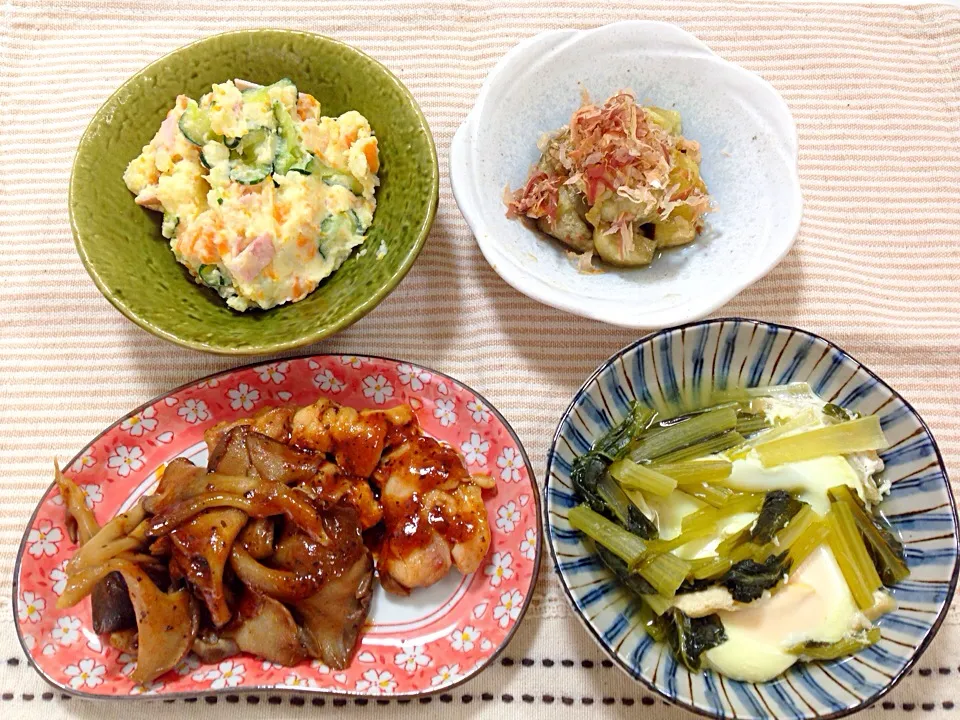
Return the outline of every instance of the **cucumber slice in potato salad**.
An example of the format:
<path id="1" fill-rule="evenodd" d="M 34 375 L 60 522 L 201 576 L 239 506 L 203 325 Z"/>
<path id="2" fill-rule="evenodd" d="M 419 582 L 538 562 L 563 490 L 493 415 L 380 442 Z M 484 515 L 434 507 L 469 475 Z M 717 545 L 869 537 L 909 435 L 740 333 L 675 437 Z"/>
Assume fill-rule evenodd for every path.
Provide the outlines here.
<path id="1" fill-rule="evenodd" d="M 199 107 L 194 99 L 187 100 L 187 106 L 178 123 L 179 129 L 192 144 L 202 147 L 207 143 L 218 138 L 212 130 L 209 115 Z"/>

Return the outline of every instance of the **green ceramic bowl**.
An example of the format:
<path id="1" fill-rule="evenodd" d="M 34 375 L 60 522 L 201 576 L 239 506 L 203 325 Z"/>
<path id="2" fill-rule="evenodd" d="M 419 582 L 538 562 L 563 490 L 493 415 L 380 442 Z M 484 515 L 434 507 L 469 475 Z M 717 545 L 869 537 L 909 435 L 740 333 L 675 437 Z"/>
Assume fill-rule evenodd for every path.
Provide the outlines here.
<path id="1" fill-rule="evenodd" d="M 185 46 L 149 65 L 122 85 L 97 112 L 80 141 L 69 188 L 70 219 L 79 254 L 97 287 L 120 312 L 149 332 L 181 345 L 210 352 L 241 355 L 274 352 L 317 341 L 353 323 L 377 305 L 400 281 L 417 257 L 432 225 L 438 199 L 439 173 L 435 146 L 427 122 L 412 95 L 390 71 L 367 55 L 333 39 L 309 33 L 281 30 L 252 30 L 225 33 Z M 212 291 L 196 284 L 176 260 L 159 230 L 159 214 L 139 208 L 121 178 L 126 166 L 152 138 L 179 93 L 198 98 L 215 82 L 236 78 L 267 84 L 288 76 L 302 90 L 319 98 L 323 114 L 335 116 L 353 108 L 367 117 L 378 138 L 381 163 L 377 207 L 363 256 L 353 255 L 313 293 L 300 302 L 264 311 L 234 312 Z M 376 258 L 382 240 L 387 254 Z"/>

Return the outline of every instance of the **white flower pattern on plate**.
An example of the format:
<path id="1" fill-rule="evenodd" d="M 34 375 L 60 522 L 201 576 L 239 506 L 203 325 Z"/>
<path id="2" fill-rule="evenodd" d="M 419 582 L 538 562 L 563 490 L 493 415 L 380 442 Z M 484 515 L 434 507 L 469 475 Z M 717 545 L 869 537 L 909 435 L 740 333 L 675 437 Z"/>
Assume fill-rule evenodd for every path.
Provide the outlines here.
<path id="1" fill-rule="evenodd" d="M 496 526 L 503 531 L 507 533 L 512 532 L 522 516 L 516 506 L 515 502 L 510 501 L 499 508 L 497 512 Z"/>
<path id="2" fill-rule="evenodd" d="M 432 378 L 431 373 L 409 364 L 404 363 L 397 366 L 398 379 L 402 384 L 407 385 L 414 391 L 420 391 Z"/>
<path id="3" fill-rule="evenodd" d="M 474 422 L 481 423 L 485 423 L 489 421 L 490 417 L 490 410 L 479 399 L 475 398 L 468 402 L 466 408 L 471 412 L 471 416 Z"/>
<path id="4" fill-rule="evenodd" d="M 363 362 L 361 358 L 357 356 L 340 356 L 340 362 L 344 365 L 348 365 L 354 368 L 354 369 L 358 369 L 362 366 Z"/>
<path id="5" fill-rule="evenodd" d="M 18 617 L 21 622 L 37 623 L 41 620 L 43 612 L 46 606 L 46 601 L 42 598 L 29 591 L 24 591 L 21 596 L 18 606 Z"/>
<path id="6" fill-rule="evenodd" d="M 311 668 L 315 669 L 317 673 L 321 675 L 325 675 L 330 674 L 331 668 L 320 660 L 315 659 L 311 661 Z"/>
<path id="7" fill-rule="evenodd" d="M 491 562 L 484 568 L 484 574 L 490 578 L 490 583 L 492 587 L 497 587 L 505 580 L 507 580 L 514 576 L 514 571 L 511 566 L 513 558 L 509 552 L 495 552 L 491 558 Z"/>
<path id="8" fill-rule="evenodd" d="M 258 390 L 245 383 L 240 383 L 237 388 L 228 391 L 227 395 L 231 402 L 231 408 L 235 410 L 241 409 L 248 411 L 252 410 L 257 401 L 261 398 Z"/>
<path id="9" fill-rule="evenodd" d="M 453 400 L 445 400 L 441 399 L 436 401 L 436 406 L 434 410 L 434 415 L 440 422 L 442 426 L 447 427 L 456 422 L 457 416 L 454 410 L 455 405 Z"/>
<path id="10" fill-rule="evenodd" d="M 283 383 L 289 370 L 289 362 L 280 362 L 258 367 L 255 370 L 258 374 L 260 381 L 265 383 L 270 382 L 277 384 Z"/>
<path id="11" fill-rule="evenodd" d="M 81 626 L 81 622 L 79 618 L 71 616 L 62 616 L 57 618 L 55 626 L 51 633 L 52 638 L 62 645 L 70 645 L 78 640 L 80 636 L 79 630 Z"/>
<path id="12" fill-rule="evenodd" d="M 336 394 L 344 389 L 345 383 L 336 377 L 331 370 L 325 369 L 314 376 L 314 384 L 321 390 Z"/>
<path id="13" fill-rule="evenodd" d="M 287 675 L 284 681 L 285 684 L 292 687 L 313 688 L 317 688 L 317 682 L 312 678 L 308 678 L 302 677 L 292 672 L 291 674 Z"/>
<path id="14" fill-rule="evenodd" d="M 108 458 L 107 465 L 108 467 L 116 470 L 117 475 L 122 478 L 126 477 L 132 472 L 138 471 L 143 468 L 144 464 L 143 457 L 143 450 L 138 446 L 132 446 L 118 445 L 115 449 L 113 454 Z"/>
<path id="15" fill-rule="evenodd" d="M 436 686 L 449 683 L 459 679 L 459 664 L 455 664 L 447 665 L 440 667 L 437 674 L 431 678 L 431 686 Z"/>
<path id="16" fill-rule="evenodd" d="M 54 568 L 50 572 L 48 577 L 51 582 L 51 589 L 58 596 L 62 594 L 65 589 L 67 581 L 67 577 L 66 566 L 70 559 L 64 559 Z"/>
<path id="17" fill-rule="evenodd" d="M 504 447 L 497 459 L 497 466 L 501 469 L 500 476 L 502 480 L 509 482 L 518 482 L 520 479 L 520 469 L 522 466 L 522 458 L 515 448 L 509 447 Z"/>
<path id="18" fill-rule="evenodd" d="M 417 668 L 429 665 L 430 661 L 430 657 L 426 654 L 424 645 L 417 645 L 415 646 L 401 646 L 400 652 L 395 655 L 394 660 L 397 665 L 410 673 L 416 672 Z"/>
<path id="19" fill-rule="evenodd" d="M 186 656 L 175 666 L 174 670 L 178 675 L 183 676 L 191 674 L 194 671 L 199 668 L 200 664 L 199 658 L 193 653 L 191 653 Z"/>
<path id="20" fill-rule="evenodd" d="M 74 464 L 73 469 L 74 472 L 81 472 L 95 464 L 95 459 L 91 450 L 82 455 Z"/>
<path id="21" fill-rule="evenodd" d="M 467 464 L 472 465 L 485 466 L 487 461 L 486 455 L 491 444 L 487 441 L 482 439 L 480 435 L 474 432 L 470 436 L 469 440 L 462 443 L 460 448 L 464 455 Z"/>
<path id="22" fill-rule="evenodd" d="M 363 381 L 363 393 L 365 397 L 372 397 L 377 404 L 382 404 L 389 398 L 393 396 L 394 391 L 392 386 L 381 373 L 376 376 L 368 376 Z"/>
<path id="23" fill-rule="evenodd" d="M 85 686 L 95 688 L 104 682 L 103 676 L 106 672 L 106 666 L 97 663 L 93 658 L 84 658 L 76 665 L 69 665 L 64 670 L 65 675 L 70 678 L 69 685 L 74 689 L 79 689 Z"/>
<path id="24" fill-rule="evenodd" d="M 205 421 L 210 419 L 211 415 L 205 401 L 191 398 L 184 401 L 184 406 L 178 409 L 178 415 L 183 418 L 185 422 L 192 424 Z"/>
<path id="25" fill-rule="evenodd" d="M 462 628 L 458 628 L 453 631 L 449 637 L 452 649 L 456 651 L 465 653 L 471 651 L 474 647 L 475 642 L 479 639 L 481 635 L 480 631 L 469 625 Z"/>
<path id="26" fill-rule="evenodd" d="M 357 681 L 356 686 L 356 690 L 373 694 L 379 694 L 392 692 L 396 688 L 397 684 L 393 679 L 392 673 L 388 671 L 378 671 L 373 668 L 364 672 L 362 676 L 362 680 Z"/>
<path id="27" fill-rule="evenodd" d="M 43 520 L 36 527 L 31 529 L 27 537 L 28 547 L 28 552 L 32 557 L 39 558 L 45 556 L 50 557 L 54 556 L 59 550 L 58 543 L 63 540 L 63 534 L 60 528 L 53 526 L 49 520 Z"/>
<path id="28" fill-rule="evenodd" d="M 217 388 L 220 384 L 220 380 L 217 378 L 211 378 L 209 379 L 198 383 L 197 387 L 198 389 L 211 388 Z"/>
<path id="29" fill-rule="evenodd" d="M 500 604 L 494 608 L 493 618 L 498 620 L 500 627 L 506 628 L 511 621 L 515 621 L 519 616 L 521 610 L 523 599 L 523 595 L 517 590 L 504 592 L 500 597 Z"/>
<path id="30" fill-rule="evenodd" d="M 222 660 L 217 667 L 206 672 L 203 676 L 205 680 L 212 681 L 210 685 L 211 689 L 221 689 L 229 687 L 237 687 L 243 680 L 245 670 L 245 666 L 232 660 Z"/>
<path id="31" fill-rule="evenodd" d="M 156 409 L 151 405 L 139 413 L 131 416 L 121 423 L 120 429 L 126 431 L 132 436 L 137 437 L 141 436 L 146 432 L 151 432 L 156 429 L 158 422 L 156 418 Z"/>
<path id="32" fill-rule="evenodd" d="M 101 502 L 103 498 L 101 488 L 98 484 L 85 484 L 79 486 L 79 488 L 84 497 L 86 507 L 92 510 L 97 503 Z"/>
<path id="33" fill-rule="evenodd" d="M 282 664 L 267 660 L 264 660 L 261 664 L 261 668 L 263 671 L 267 671 L 279 669 L 283 669 L 287 666 L 282 665 Z"/>
<path id="34" fill-rule="evenodd" d="M 130 691 L 130 695 L 154 695 L 164 688 L 164 683 L 159 680 L 153 680 L 145 684 L 139 683 L 133 686 Z"/>
<path id="35" fill-rule="evenodd" d="M 117 662 L 121 664 L 121 675 L 128 676 L 136 669 L 137 661 L 137 656 L 124 652 L 117 657 Z"/>
<path id="36" fill-rule="evenodd" d="M 528 528 L 525 532 L 524 537 L 519 547 L 522 556 L 530 560 L 535 559 L 537 542 L 536 532 L 534 528 Z"/>

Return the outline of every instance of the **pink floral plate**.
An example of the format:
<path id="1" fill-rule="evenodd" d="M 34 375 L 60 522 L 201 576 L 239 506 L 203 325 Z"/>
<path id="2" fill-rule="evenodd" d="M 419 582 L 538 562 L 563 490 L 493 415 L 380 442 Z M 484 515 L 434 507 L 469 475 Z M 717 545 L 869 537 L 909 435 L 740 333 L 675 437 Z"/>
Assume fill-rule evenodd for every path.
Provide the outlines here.
<path id="1" fill-rule="evenodd" d="M 192 654 L 166 675 L 145 687 L 130 680 L 134 659 L 106 645 L 92 629 L 89 601 L 63 611 L 55 607 L 66 581 L 64 566 L 76 548 L 66 535 L 63 501 L 54 487 L 47 491 L 26 529 L 17 558 L 13 587 L 13 604 L 19 639 L 32 665 L 47 680 L 67 693 L 99 698 L 195 695 L 269 689 L 369 697 L 409 697 L 451 688 L 480 672 L 508 644 L 531 599 L 540 559 L 540 500 L 533 471 L 517 436 L 503 417 L 473 390 L 440 373 L 386 358 L 318 355 L 231 370 L 182 387 L 139 408 L 103 432 L 63 469 L 85 492 L 87 502 L 102 524 L 154 488 L 158 469 L 175 457 L 185 456 L 201 465 L 207 460 L 202 431 L 216 422 L 241 417 L 271 405 L 311 403 L 320 395 L 356 407 L 386 407 L 409 402 L 426 432 L 460 449 L 471 471 L 488 473 L 496 478 L 496 491 L 486 500 L 493 541 L 482 571 L 464 577 L 453 570 L 442 582 L 402 598 L 385 594 L 378 584 L 355 658 L 343 672 L 315 662 L 287 668 L 244 654 L 213 665 L 203 665 Z"/>

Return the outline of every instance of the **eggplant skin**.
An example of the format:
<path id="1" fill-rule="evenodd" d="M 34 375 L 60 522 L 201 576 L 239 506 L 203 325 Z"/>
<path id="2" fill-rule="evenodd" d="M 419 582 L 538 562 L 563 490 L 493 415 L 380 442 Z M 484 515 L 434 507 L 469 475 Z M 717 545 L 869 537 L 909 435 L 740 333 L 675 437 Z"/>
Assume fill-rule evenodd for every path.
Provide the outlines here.
<path id="1" fill-rule="evenodd" d="M 130 599 L 126 582 L 119 572 L 114 571 L 109 574 L 94 587 L 91 597 L 93 629 L 99 636 L 137 628 L 136 614 Z M 145 572 L 161 590 L 166 591 L 169 585 L 169 578 L 166 573 L 148 568 Z"/>
<path id="2" fill-rule="evenodd" d="M 92 612 L 93 628 L 96 633 L 100 635 L 108 634 L 136 627 L 136 615 L 130 599 L 126 583 L 119 572 L 112 572 L 96 585 L 92 594 Z"/>

